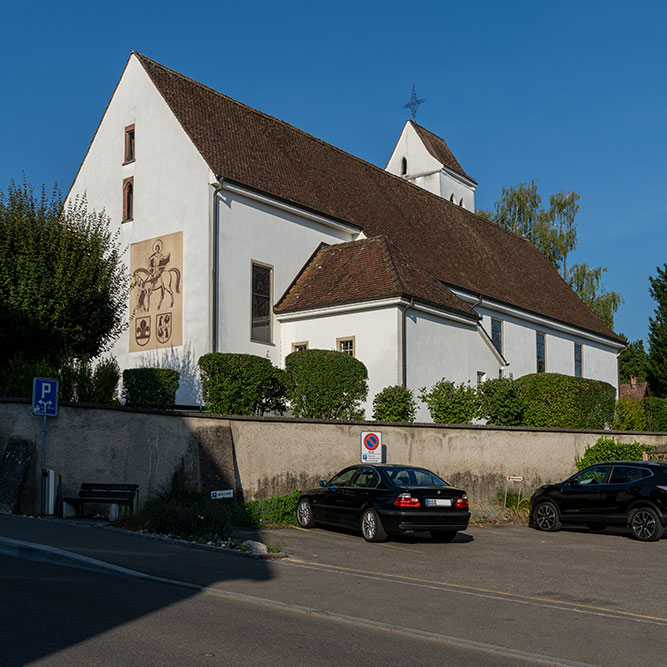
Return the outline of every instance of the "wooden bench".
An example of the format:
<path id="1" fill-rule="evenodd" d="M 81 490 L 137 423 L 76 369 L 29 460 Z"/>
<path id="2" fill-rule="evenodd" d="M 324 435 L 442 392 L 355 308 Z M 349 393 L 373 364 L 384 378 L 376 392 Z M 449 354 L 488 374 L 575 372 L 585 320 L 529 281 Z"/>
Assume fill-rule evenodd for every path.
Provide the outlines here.
<path id="1" fill-rule="evenodd" d="M 121 507 L 124 514 L 136 511 L 138 500 L 138 484 L 91 483 L 82 483 L 78 497 L 63 498 L 63 517 L 85 516 L 84 510 L 86 505 L 108 505 L 108 520 L 116 520 L 121 515 Z"/>

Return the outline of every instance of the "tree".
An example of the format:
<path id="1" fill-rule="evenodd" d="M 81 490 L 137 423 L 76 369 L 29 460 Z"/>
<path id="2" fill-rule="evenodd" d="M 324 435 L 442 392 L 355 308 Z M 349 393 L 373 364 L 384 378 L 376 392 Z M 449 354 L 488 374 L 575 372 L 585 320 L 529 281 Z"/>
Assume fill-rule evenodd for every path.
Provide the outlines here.
<path id="1" fill-rule="evenodd" d="M 646 371 L 647 355 L 642 340 L 630 342 L 624 334 L 620 334 L 621 338 L 626 342 L 627 346 L 619 355 L 619 375 L 621 383 L 629 383 L 634 376 L 641 383 L 646 381 Z"/>
<path id="2" fill-rule="evenodd" d="M 49 198 L 43 186 L 39 197 L 25 180 L 20 186 L 11 181 L 6 193 L 0 192 L 0 322 L 0 368 L 19 353 L 28 360 L 94 357 L 107 350 L 126 327 L 124 315 L 127 307 L 128 287 L 116 234 L 110 231 L 108 218 L 102 213 L 88 212 L 85 198 L 78 198 L 64 206 L 56 188 Z"/>
<path id="3" fill-rule="evenodd" d="M 549 209 L 542 208 L 542 199 L 538 192 L 536 180 L 502 189 L 500 200 L 495 203 L 493 211 L 478 210 L 478 214 L 496 223 L 501 227 L 527 238 L 545 258 L 561 275 L 584 302 L 609 328 L 613 328 L 613 316 L 624 299 L 619 294 L 605 289 L 602 277 L 607 267 L 590 267 L 585 263 L 574 265 L 568 269 L 567 256 L 577 245 L 576 225 L 575 218 L 579 208 L 579 195 L 574 192 L 559 192 L 549 196 Z"/>
<path id="4" fill-rule="evenodd" d="M 657 275 L 648 277 L 651 285 L 649 293 L 656 302 L 656 306 L 653 318 L 649 318 L 649 332 L 648 336 L 649 350 L 646 366 L 647 378 L 652 394 L 657 397 L 667 398 L 667 262 L 663 268 L 657 267 Z"/>

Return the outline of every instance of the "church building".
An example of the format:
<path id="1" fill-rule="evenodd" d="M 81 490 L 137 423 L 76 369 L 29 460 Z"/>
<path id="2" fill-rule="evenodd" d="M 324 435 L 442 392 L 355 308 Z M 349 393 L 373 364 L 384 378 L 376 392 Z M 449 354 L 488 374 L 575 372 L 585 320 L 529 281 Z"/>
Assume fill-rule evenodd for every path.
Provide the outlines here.
<path id="1" fill-rule="evenodd" d="M 412 121 L 406 123 L 384 170 L 133 52 L 130 56 L 67 197 L 86 195 L 89 209 L 105 210 L 124 247 L 130 284 L 129 328 L 111 350 L 122 367 L 166 367 L 181 372 L 177 404 L 196 406 L 202 401 L 197 359 L 210 352 L 248 353 L 268 358 L 279 367 L 291 351 L 310 348 L 335 349 L 359 358 L 369 370 L 369 393 L 365 414 L 371 418 L 373 397 L 386 386 L 401 384 L 416 392 L 443 379 L 474 384 L 503 375 L 554 372 L 602 380 L 618 387 L 617 354 L 625 345 L 586 306 L 529 242 L 474 214 L 476 182 L 463 170 L 443 139 Z M 422 405 L 416 419 L 431 420 Z"/>

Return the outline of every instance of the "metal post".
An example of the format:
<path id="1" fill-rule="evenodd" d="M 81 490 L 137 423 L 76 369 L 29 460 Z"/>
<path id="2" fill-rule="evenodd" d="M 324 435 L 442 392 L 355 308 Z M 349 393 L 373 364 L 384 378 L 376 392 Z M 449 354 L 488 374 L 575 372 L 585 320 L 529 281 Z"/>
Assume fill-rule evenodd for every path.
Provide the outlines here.
<path id="1" fill-rule="evenodd" d="M 43 417 L 42 440 L 41 467 L 41 477 L 40 500 L 40 515 L 43 516 L 46 514 L 46 475 L 45 458 L 46 436 L 46 429 L 47 417 L 45 413 Z"/>

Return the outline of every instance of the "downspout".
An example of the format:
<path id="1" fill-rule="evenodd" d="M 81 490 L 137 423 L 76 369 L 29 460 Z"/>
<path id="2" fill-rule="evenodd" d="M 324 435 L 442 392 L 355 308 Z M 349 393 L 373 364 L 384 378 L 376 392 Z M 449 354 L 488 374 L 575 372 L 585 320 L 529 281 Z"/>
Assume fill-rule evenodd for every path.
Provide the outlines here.
<path id="1" fill-rule="evenodd" d="M 408 309 L 413 308 L 414 304 L 414 298 L 411 297 L 410 302 L 401 309 L 402 327 L 401 345 L 402 345 L 401 355 L 402 363 L 402 387 L 407 389 L 407 355 L 406 332 L 406 313 Z"/>
<path id="2" fill-rule="evenodd" d="M 213 206 L 212 217 L 213 223 L 211 233 L 211 243 L 212 247 L 211 258 L 211 311 L 212 315 L 211 330 L 211 352 L 217 352 L 219 331 L 218 325 L 219 267 L 219 219 L 217 195 L 222 189 L 223 185 L 223 176 L 215 174 L 216 184 L 211 184 L 213 188 L 212 205 Z"/>

